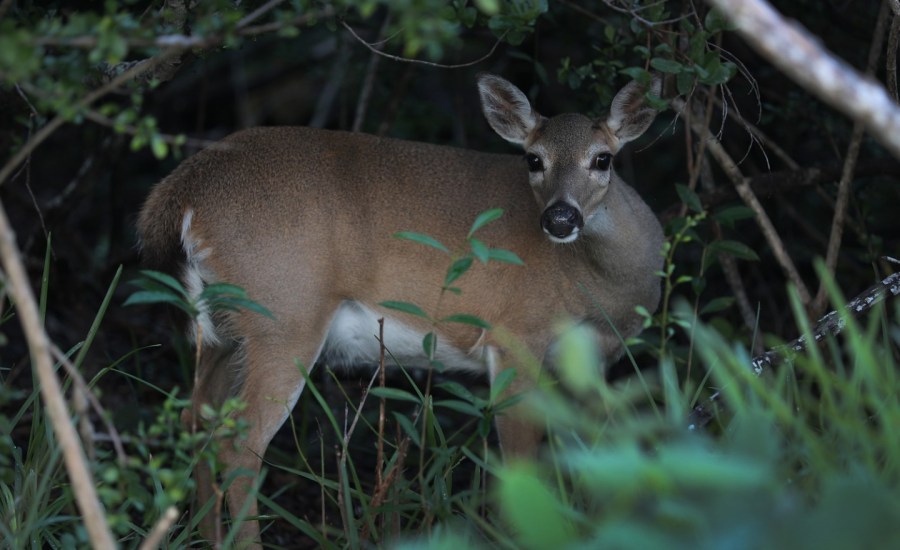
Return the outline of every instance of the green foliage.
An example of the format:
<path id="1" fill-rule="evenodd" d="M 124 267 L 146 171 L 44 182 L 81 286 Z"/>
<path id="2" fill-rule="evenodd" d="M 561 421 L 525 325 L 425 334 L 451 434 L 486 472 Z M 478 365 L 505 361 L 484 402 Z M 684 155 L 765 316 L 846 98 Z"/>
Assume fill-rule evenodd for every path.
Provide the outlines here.
<path id="1" fill-rule="evenodd" d="M 408 240 L 437 250 L 447 255 L 450 261 L 437 302 L 436 309 L 440 309 L 440 304 L 446 292 L 461 294 L 461 289 L 452 285 L 467 272 L 477 260 L 484 265 L 492 261 L 517 265 L 523 265 L 521 259 L 514 253 L 505 249 L 491 248 L 481 240 L 475 237 L 476 232 L 502 216 L 503 210 L 499 208 L 493 208 L 480 213 L 473 222 L 466 236 L 468 249 L 461 253 L 455 254 L 448 247 L 431 236 L 409 231 L 399 232 L 394 235 L 396 238 Z M 459 323 L 486 330 L 490 328 L 490 324 L 476 316 L 464 313 L 458 313 L 438 318 L 434 318 L 418 305 L 400 301 L 387 301 L 379 303 L 383 307 L 429 320 L 435 327 L 448 323 Z M 427 355 L 435 366 L 442 368 L 440 364 L 432 359 L 437 345 L 437 335 L 430 331 L 425 337 L 423 345 Z"/>
<path id="2" fill-rule="evenodd" d="M 135 280 L 131 283 L 143 289 L 134 293 L 124 302 L 124 306 L 145 304 L 164 303 L 174 306 L 188 314 L 194 320 L 202 312 L 214 313 L 221 311 L 236 312 L 246 310 L 271 318 L 272 314 L 268 309 L 248 298 L 246 292 L 242 288 L 226 283 L 215 283 L 204 286 L 203 290 L 194 298 L 177 279 L 165 273 L 149 270 L 143 270 L 139 279 Z"/>

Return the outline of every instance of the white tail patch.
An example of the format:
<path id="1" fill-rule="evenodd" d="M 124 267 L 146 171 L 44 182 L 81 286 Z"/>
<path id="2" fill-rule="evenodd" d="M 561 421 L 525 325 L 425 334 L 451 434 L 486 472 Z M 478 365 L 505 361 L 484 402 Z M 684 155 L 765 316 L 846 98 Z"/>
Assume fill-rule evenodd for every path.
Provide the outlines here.
<path id="1" fill-rule="evenodd" d="M 213 280 L 212 272 L 205 266 L 204 262 L 210 255 L 211 249 L 202 247 L 202 240 L 195 238 L 191 232 L 191 227 L 194 213 L 192 209 L 188 209 L 185 213 L 182 222 L 181 240 L 186 259 L 182 276 L 182 281 L 191 299 L 196 303 L 205 287 Z M 216 346 L 221 344 L 221 339 L 207 305 L 201 301 L 198 305 L 199 313 L 194 323 L 190 323 L 190 336 L 195 345 L 199 339 L 202 346 Z"/>

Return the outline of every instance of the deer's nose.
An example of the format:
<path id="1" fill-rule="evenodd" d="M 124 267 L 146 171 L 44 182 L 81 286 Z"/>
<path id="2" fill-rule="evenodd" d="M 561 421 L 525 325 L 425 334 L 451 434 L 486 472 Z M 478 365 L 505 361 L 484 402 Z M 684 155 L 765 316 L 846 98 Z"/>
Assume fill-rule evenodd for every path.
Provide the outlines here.
<path id="1" fill-rule="evenodd" d="M 559 201 L 544 210 L 541 220 L 541 224 L 544 231 L 550 236 L 552 240 L 559 242 L 570 242 L 576 239 L 579 232 L 585 223 L 579 209 L 563 201 Z"/>

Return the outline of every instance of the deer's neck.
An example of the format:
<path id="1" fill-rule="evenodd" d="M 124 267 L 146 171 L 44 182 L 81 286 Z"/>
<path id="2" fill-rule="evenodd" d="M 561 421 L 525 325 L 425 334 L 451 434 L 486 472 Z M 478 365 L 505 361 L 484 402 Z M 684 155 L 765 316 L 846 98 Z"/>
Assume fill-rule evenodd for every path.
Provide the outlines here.
<path id="1" fill-rule="evenodd" d="M 631 317 L 636 305 L 642 305 L 652 311 L 658 304 L 660 283 L 656 272 L 662 268 L 661 250 L 663 239 L 662 231 L 655 215 L 631 187 L 615 178 L 606 198 L 604 208 L 586 222 L 582 237 L 574 245 L 570 260 L 569 271 L 574 283 L 609 307 L 611 316 Z"/>

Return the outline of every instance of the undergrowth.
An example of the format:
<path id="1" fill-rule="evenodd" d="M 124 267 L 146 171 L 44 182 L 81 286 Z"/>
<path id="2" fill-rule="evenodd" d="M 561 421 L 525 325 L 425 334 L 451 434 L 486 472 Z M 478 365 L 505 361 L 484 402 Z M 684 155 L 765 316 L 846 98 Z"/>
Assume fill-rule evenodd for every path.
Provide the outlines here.
<path id="1" fill-rule="evenodd" d="M 547 442 L 539 458 L 501 463 L 490 435 L 492 418 L 510 404 L 501 399 L 503 387 L 478 390 L 454 380 L 426 380 L 401 368 L 392 368 L 391 385 L 374 375 L 353 395 L 326 376 L 309 380 L 306 392 L 321 409 L 320 418 L 289 424 L 291 445 L 270 456 L 263 475 L 292 476 L 316 485 L 322 511 L 314 517 L 278 503 L 283 490 L 259 493 L 263 530 L 292 531 L 310 547 L 487 548 L 876 548 L 900 539 L 900 456 L 897 351 L 900 340 L 897 309 L 881 308 L 861 322 L 842 309 L 846 300 L 823 268 L 818 271 L 844 321 L 843 334 L 759 377 L 751 371 L 746 343 L 730 341 L 701 319 L 699 304 L 680 299 L 674 290 L 693 278 L 673 272 L 671 252 L 663 276 L 665 290 L 663 313 L 646 317 L 651 332 L 661 336 L 636 342 L 656 364 L 642 370 L 630 355 L 636 374 L 613 382 L 604 377 L 592 339 L 578 327 L 563 335 L 557 376 L 521 401 L 548 430 Z M 192 520 L 188 512 L 193 491 L 192 468 L 202 459 L 216 467 L 214 434 L 240 433 L 242 426 L 231 417 L 241 404 L 229 401 L 220 411 L 207 411 L 208 422 L 194 431 L 183 429 L 178 418 L 189 404 L 179 389 L 154 388 L 161 402 L 149 420 L 127 434 L 114 432 L 116 411 L 86 407 L 74 408 L 110 526 L 123 548 L 137 548 L 155 523 L 172 507 L 179 517 L 163 541 L 167 548 L 190 546 L 198 517 L 212 512 L 216 503 L 201 503 Z M 0 548 L 84 548 L 88 544 L 53 434 L 42 411 L 38 390 L 20 390 L 5 382 L 0 387 Z M 704 387 L 720 390 L 722 407 L 706 431 L 688 430 L 688 412 L 706 395 Z M 153 382 L 120 368 L 122 356 L 98 371 L 86 384 L 93 389 L 113 375 L 153 387 Z M 77 371 L 108 306 L 108 298 L 99 308 L 92 332 L 65 354 Z M 221 287 L 210 298 L 222 307 L 258 309 L 233 287 Z M 812 329 L 795 296 L 791 303 L 799 333 L 812 340 Z M 688 223 L 675 232 L 670 247 L 690 243 Z M 345 398 L 336 404 L 321 387 L 336 387 Z M 154 282 L 177 292 L 171 280 L 150 276 Z M 226 523 L 224 546 L 230 548 L 233 534 Z M 691 361 L 700 380 L 685 375 Z M 297 547 L 280 537 L 274 546 Z M 71 381 L 71 373 L 60 365 L 59 373 Z M 457 315 L 450 321 L 478 323 Z"/>

